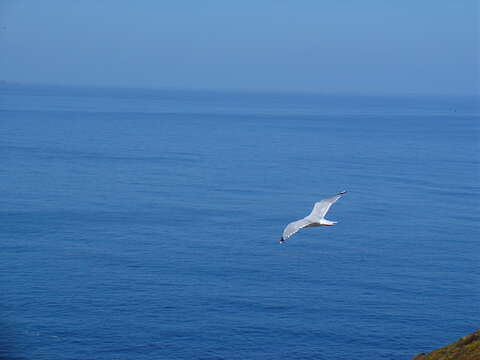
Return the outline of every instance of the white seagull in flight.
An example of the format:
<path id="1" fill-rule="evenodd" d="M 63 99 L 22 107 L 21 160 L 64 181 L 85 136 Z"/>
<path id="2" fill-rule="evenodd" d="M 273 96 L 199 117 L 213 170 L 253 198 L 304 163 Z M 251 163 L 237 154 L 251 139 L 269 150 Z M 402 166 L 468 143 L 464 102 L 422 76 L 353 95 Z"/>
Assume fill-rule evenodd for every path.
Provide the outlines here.
<path id="1" fill-rule="evenodd" d="M 281 244 L 294 234 L 303 228 L 307 227 L 326 226 L 332 226 L 336 224 L 336 221 L 330 221 L 324 218 L 333 203 L 334 203 L 346 193 L 346 191 L 342 191 L 334 196 L 326 199 L 321 200 L 320 202 L 315 203 L 314 207 L 311 213 L 307 217 L 293 222 L 287 225 L 283 232 L 281 239 L 279 240 Z"/>

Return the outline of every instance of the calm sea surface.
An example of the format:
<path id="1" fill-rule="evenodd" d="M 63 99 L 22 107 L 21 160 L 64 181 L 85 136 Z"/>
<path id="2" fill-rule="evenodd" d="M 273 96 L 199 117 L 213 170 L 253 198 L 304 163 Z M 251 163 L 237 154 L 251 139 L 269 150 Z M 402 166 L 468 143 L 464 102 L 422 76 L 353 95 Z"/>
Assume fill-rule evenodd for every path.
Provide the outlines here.
<path id="1" fill-rule="evenodd" d="M 95 359 L 102 360 L 125 359 L 302 359 L 343 360 L 406 359 L 457 339 L 480 326 L 479 113 L 475 98 L 427 97 L 383 97 L 104 89 L 1 85 L 0 90 L 0 252 L 1 359 Z M 305 229 L 283 245 L 277 243 L 285 224 L 308 214 L 314 202 L 343 190 L 349 193 L 333 206 L 327 218 L 340 221 L 336 227 Z"/>

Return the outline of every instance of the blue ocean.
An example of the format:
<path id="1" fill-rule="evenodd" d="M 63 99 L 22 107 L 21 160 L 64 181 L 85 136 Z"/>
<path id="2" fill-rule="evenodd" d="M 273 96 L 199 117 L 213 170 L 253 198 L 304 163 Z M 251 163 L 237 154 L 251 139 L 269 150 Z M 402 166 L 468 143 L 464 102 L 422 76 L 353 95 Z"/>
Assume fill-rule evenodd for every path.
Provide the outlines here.
<path id="1" fill-rule="evenodd" d="M 480 323 L 480 156 L 478 97 L 388 96 L 176 90 L 84 88 L 6 84 L 0 84 L 0 250 L 1 359 L 70 360 L 190 359 L 267 360 L 289 359 L 336 360 L 411 359 L 415 354 L 443 346 L 478 328 Z M 277 243 L 286 224 L 309 214 L 315 202 L 344 190 L 349 192 L 332 207 L 326 218 L 340 222 L 336 226 L 304 229 L 283 244 Z"/>

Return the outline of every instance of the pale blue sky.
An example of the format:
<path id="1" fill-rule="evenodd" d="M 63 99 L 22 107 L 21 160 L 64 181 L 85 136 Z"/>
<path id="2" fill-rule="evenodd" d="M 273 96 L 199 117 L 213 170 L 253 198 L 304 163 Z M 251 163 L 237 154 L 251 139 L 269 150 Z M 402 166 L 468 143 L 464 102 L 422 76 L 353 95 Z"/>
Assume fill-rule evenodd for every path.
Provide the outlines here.
<path id="1" fill-rule="evenodd" d="M 472 94 L 478 92 L 479 54 L 479 12 L 477 0 L 405 0 L 401 1 L 373 0 L 145 0 L 138 1 L 125 0 L 0 0 L 0 79 L 19 82 L 137 87 L 338 92 L 384 94 L 396 93 L 425 94 Z"/>

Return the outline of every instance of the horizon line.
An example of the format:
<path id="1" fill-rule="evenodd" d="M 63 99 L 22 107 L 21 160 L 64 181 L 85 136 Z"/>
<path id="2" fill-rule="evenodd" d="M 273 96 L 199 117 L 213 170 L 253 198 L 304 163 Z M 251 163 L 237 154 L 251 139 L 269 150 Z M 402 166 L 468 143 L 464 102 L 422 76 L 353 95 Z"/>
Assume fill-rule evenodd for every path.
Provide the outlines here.
<path id="1" fill-rule="evenodd" d="M 342 90 L 335 90 L 331 91 L 325 90 L 285 89 L 274 89 L 218 88 L 197 87 L 149 86 L 123 85 L 89 84 L 70 83 L 70 84 L 61 83 L 33 82 L 13 81 L 0 79 L 0 85 L 51 87 L 78 88 L 89 88 L 111 90 L 139 90 L 162 91 L 176 91 L 199 92 L 219 92 L 230 93 L 271 94 L 319 96 L 348 96 L 371 97 L 410 97 L 414 96 L 425 97 L 480 97 L 480 91 L 476 93 L 451 93 L 399 92 L 391 92 L 387 91 L 383 93 L 377 92 L 365 92 Z"/>

